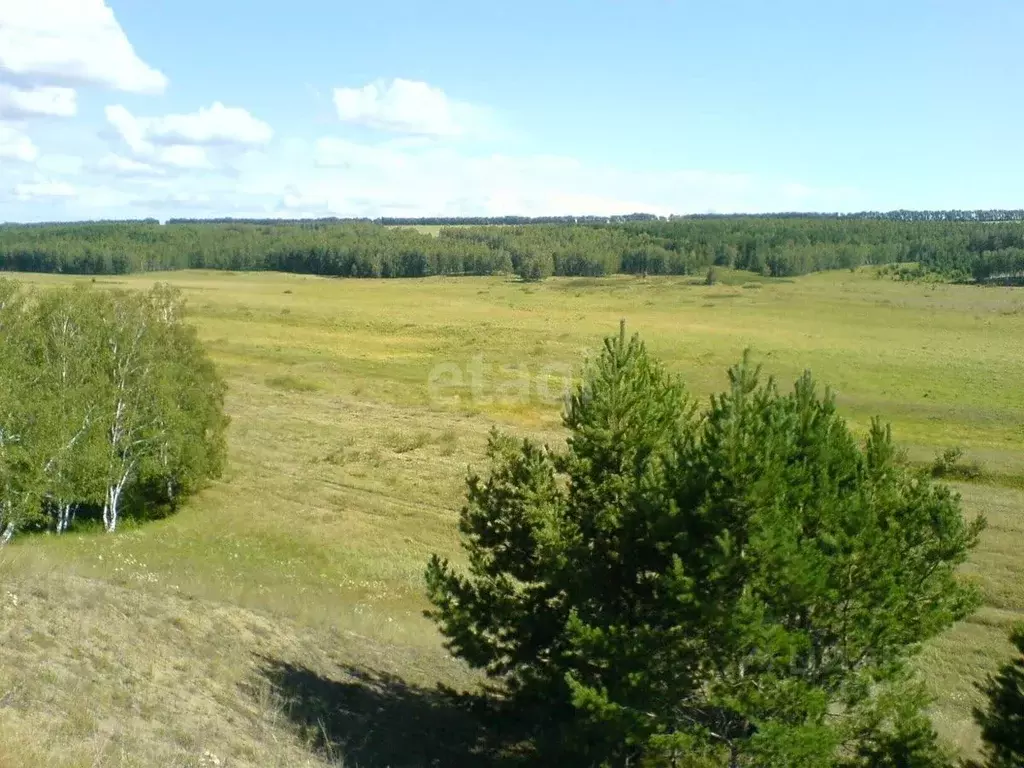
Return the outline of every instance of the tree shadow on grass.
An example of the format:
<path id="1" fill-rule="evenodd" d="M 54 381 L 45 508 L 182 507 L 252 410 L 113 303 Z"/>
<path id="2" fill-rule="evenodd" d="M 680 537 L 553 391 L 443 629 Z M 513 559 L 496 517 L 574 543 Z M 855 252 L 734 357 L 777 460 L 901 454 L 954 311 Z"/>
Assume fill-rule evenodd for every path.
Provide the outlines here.
<path id="1" fill-rule="evenodd" d="M 306 667 L 262 656 L 260 671 L 283 703 L 286 716 L 302 730 L 316 750 L 348 766 L 363 768 L 408 768 L 426 766 L 520 765 L 524 756 L 515 743 L 522 740 L 511 733 L 495 733 L 494 704 L 487 699 L 442 688 L 432 689 L 412 685 L 387 672 L 350 666 L 341 667 L 335 680 Z"/>

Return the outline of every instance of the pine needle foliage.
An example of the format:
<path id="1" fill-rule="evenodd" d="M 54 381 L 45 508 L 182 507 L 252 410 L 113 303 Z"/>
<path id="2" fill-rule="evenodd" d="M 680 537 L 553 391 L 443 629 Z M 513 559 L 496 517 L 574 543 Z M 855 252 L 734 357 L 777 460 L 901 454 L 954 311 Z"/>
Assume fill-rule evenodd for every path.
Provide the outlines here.
<path id="1" fill-rule="evenodd" d="M 490 474 L 470 476 L 460 527 L 467 560 L 464 568 L 433 556 L 425 572 L 431 611 L 452 653 L 494 678 L 519 716 L 537 722 L 537 758 L 578 765 L 767 766 L 935 766 L 949 764 L 923 711 L 929 699 L 907 667 L 922 643 L 973 612 L 979 595 L 955 573 L 979 538 L 984 520 L 965 521 L 958 496 L 906 464 L 887 427 L 876 420 L 865 440 L 857 439 L 837 412 L 834 397 L 805 373 L 785 394 L 746 356 L 728 372 L 728 387 L 701 409 L 679 380 L 669 374 L 624 327 L 604 344 L 568 403 L 563 420 L 570 436 L 563 450 L 493 434 L 489 444 Z"/>
<path id="2" fill-rule="evenodd" d="M 988 699 L 987 709 L 975 711 L 975 717 L 982 730 L 982 736 L 985 742 L 986 761 L 983 768 L 1021 768 L 1024 764 L 1024 623 L 1013 628 L 1010 638 L 1015 650 L 1014 657 L 1003 665 L 995 675 L 991 676 L 982 688 Z"/>

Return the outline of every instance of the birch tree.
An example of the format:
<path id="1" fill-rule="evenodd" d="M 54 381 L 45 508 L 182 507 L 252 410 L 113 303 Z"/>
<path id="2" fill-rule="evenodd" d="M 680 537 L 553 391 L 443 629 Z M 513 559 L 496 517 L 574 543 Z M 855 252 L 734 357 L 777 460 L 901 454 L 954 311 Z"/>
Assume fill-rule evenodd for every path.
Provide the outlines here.
<path id="1" fill-rule="evenodd" d="M 107 392 L 106 429 L 107 442 L 106 487 L 103 504 L 103 522 L 108 531 L 116 530 L 126 490 L 134 486 L 142 501 L 160 501 L 173 507 L 182 493 L 195 490 L 206 478 L 220 474 L 224 452 L 223 384 L 191 329 L 183 322 L 184 306 L 179 293 L 165 286 L 157 286 L 147 294 L 113 293 L 105 297 L 107 344 L 104 350 Z M 152 488 L 160 488 L 163 492 L 154 497 Z"/>
<path id="2" fill-rule="evenodd" d="M 107 532 L 116 530 L 126 487 L 136 478 L 142 464 L 155 447 L 159 421 L 157 395 L 154 385 L 157 350 L 151 347 L 155 330 L 155 322 L 146 297 L 125 292 L 120 292 L 103 297 L 106 338 L 103 363 L 106 373 L 105 411 L 104 418 L 107 453 L 102 519 Z"/>
<path id="3" fill-rule="evenodd" d="M 223 384 L 186 319 L 180 293 L 161 285 L 147 293 L 102 291 L 84 285 L 37 291 L 24 290 L 11 281 L 0 281 L 0 544 L 20 530 L 50 524 L 58 534 L 67 529 L 80 509 L 100 518 L 106 531 L 115 531 L 128 503 L 134 513 L 148 516 L 175 506 L 180 498 L 220 473 L 224 457 Z"/>
<path id="4" fill-rule="evenodd" d="M 37 490 L 29 448 L 29 433 L 33 422 L 27 394 L 31 385 L 29 368 L 26 364 L 27 326 L 25 320 L 25 300 L 16 283 L 0 279 L 0 544 L 7 542 L 30 515 Z"/>
<path id="5" fill-rule="evenodd" d="M 204 352 L 193 328 L 182 322 L 184 307 L 180 294 L 164 286 L 157 286 L 148 296 L 153 319 L 154 348 L 162 351 L 162 362 L 154 369 L 151 391 L 157 404 L 153 426 L 154 449 L 147 454 L 141 469 L 144 483 L 162 502 L 175 507 L 181 495 L 194 491 L 207 477 L 220 475 L 226 451 L 224 432 L 227 422 L 223 414 L 224 385 Z"/>
<path id="6" fill-rule="evenodd" d="M 34 363 L 40 371 L 41 385 L 37 394 L 37 404 L 42 406 L 39 421 L 40 438 L 45 442 L 43 472 L 46 502 L 57 533 L 66 530 L 79 506 L 99 502 L 103 489 L 98 481 L 101 456 L 100 431 L 96 428 L 101 414 L 100 404 L 95 396 L 103 374 L 97 365 L 95 350 L 101 338 L 102 325 L 94 309 L 93 295 L 82 287 L 72 289 L 60 289 L 44 293 L 35 304 L 30 321 L 36 329 Z"/>

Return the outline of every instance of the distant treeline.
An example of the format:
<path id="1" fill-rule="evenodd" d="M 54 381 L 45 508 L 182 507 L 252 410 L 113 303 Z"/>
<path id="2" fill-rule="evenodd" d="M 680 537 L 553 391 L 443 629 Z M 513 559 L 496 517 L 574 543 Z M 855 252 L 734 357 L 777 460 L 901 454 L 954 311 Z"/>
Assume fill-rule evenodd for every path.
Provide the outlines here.
<path id="1" fill-rule="evenodd" d="M 548 224 L 610 224 L 634 221 L 672 221 L 692 219 L 747 218 L 856 219 L 902 221 L 977 221 L 981 222 L 1024 221 L 1024 209 L 1010 210 L 1002 209 L 952 210 L 911 210 L 902 209 L 890 211 L 866 211 L 850 213 L 824 212 L 779 212 L 755 214 L 706 213 L 698 214 L 676 214 L 668 216 L 640 212 L 622 215 L 601 216 L 589 215 L 540 216 L 440 217 L 321 218 L 315 219 L 170 219 L 168 223 L 251 223 L 262 224 L 285 223 L 348 223 L 357 222 L 381 224 L 387 226 L 476 226 Z"/>
<path id="2" fill-rule="evenodd" d="M 822 270 L 914 262 L 920 265 L 914 274 L 935 273 L 946 278 L 985 281 L 1024 274 L 1024 212 L 1003 211 L 1004 219 L 956 218 L 956 211 L 932 219 L 929 212 L 917 212 L 918 219 L 891 216 L 845 215 L 712 216 L 666 219 L 636 217 L 611 223 L 587 221 L 494 225 L 504 219 L 459 220 L 460 226 L 442 226 L 437 237 L 396 225 L 409 220 L 358 221 L 308 220 L 299 222 L 171 221 L 164 225 L 152 220 L 0 227 L 0 270 L 84 274 L 110 274 L 194 268 L 279 271 L 349 277 L 410 277 L 515 273 L 529 280 L 551 275 L 664 274 L 700 274 L 715 265 L 775 276 L 791 276 Z"/>
<path id="3" fill-rule="evenodd" d="M 641 212 L 622 215 L 602 216 L 587 215 L 579 216 L 566 215 L 533 217 L 522 216 L 460 217 L 435 217 L 329 218 L 284 220 L 278 219 L 171 219 L 168 223 L 255 223 L 259 224 L 320 222 L 325 223 L 346 223 L 357 222 L 381 224 L 387 226 L 475 226 L 553 224 L 610 224 L 634 221 L 671 221 L 691 219 L 748 218 L 856 219 L 902 221 L 977 221 L 981 222 L 1024 221 L 1024 209 L 1011 210 L 999 209 L 958 210 L 911 210 L 901 209 L 890 211 L 866 211 L 851 213 L 821 212 L 778 212 L 758 214 L 729 214 L 711 213 L 662 216 Z"/>
<path id="4" fill-rule="evenodd" d="M 273 225 L 290 224 L 314 227 L 347 223 L 369 223 L 387 226 L 504 226 L 543 224 L 611 224 L 635 221 L 673 221 L 694 219 L 838 219 L 904 221 L 952 221 L 1001 222 L 1024 221 L 1024 209 L 928 210 L 899 209 L 890 211 L 865 211 L 849 213 L 827 212 L 718 213 L 676 214 L 665 216 L 640 212 L 631 214 L 606 216 L 584 215 L 541 216 L 429 217 L 328 217 L 289 219 L 285 218 L 170 218 L 166 224 L 244 224 Z M 72 222 L 76 224 L 117 223 L 160 223 L 157 218 L 129 220 L 97 220 Z M 0 223 L 0 227 L 50 227 L 63 222 L 40 222 L 36 223 Z"/>

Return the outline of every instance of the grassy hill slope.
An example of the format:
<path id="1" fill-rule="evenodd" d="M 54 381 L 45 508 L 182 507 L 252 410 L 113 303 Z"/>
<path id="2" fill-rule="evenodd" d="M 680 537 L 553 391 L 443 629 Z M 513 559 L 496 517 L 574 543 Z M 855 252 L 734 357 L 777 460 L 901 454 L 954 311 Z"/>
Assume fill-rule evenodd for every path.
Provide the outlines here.
<path id="1" fill-rule="evenodd" d="M 494 278 L 358 281 L 271 274 L 182 272 L 96 281 L 142 288 L 163 279 L 184 289 L 195 323 L 229 384 L 230 464 L 226 476 L 171 518 L 109 536 L 89 531 L 18 539 L 0 555 L 0 766 L 251 766 L 453 764 L 477 736 L 472 722 L 431 690 L 437 682 L 466 688 L 475 678 L 445 654 L 431 625 L 423 618 L 422 569 L 431 551 L 457 555 L 456 519 L 467 465 L 479 465 L 487 432 L 493 425 L 558 441 L 562 379 L 624 319 L 699 394 L 716 391 L 745 347 L 787 386 L 806 367 L 837 390 L 840 408 L 861 431 L 876 413 L 893 423 L 896 438 L 916 460 L 929 461 L 943 448 L 958 445 L 983 468 L 982 482 L 959 486 L 969 510 L 988 514 L 991 525 L 968 570 L 982 584 L 986 605 L 978 615 L 927 649 L 924 661 L 940 699 L 935 716 L 942 734 L 969 753 L 977 746 L 969 709 L 979 700 L 972 684 L 1008 653 L 1004 630 L 1024 611 L 1024 294 L 1012 288 L 901 284 L 843 271 L 778 282 L 728 274 L 714 287 L 683 278 L 556 279 L 530 285 Z M 17 278 L 41 284 L 73 279 L 22 275 Z"/>

